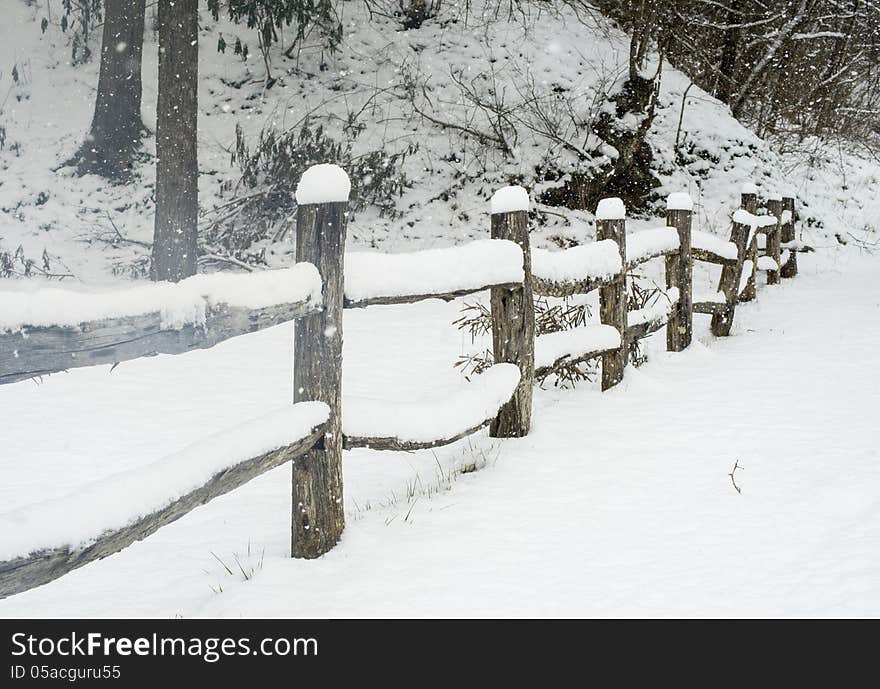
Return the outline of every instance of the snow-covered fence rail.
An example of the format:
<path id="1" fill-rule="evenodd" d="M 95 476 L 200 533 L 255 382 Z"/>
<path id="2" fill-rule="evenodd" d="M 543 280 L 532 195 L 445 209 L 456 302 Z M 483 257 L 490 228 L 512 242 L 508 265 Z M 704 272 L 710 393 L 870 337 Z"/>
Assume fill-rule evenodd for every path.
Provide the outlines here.
<path id="1" fill-rule="evenodd" d="M 0 312 L 0 385 L 74 368 L 118 363 L 155 354 L 181 354 L 196 349 L 209 348 L 229 338 L 253 332 L 304 316 L 321 309 L 321 279 L 314 265 L 299 264 L 290 269 L 243 275 L 222 274 L 197 276 L 176 284 L 161 283 L 108 293 L 52 289 L 33 292 L 0 292 L 4 305 Z"/>
<path id="2" fill-rule="evenodd" d="M 575 362 L 601 357 L 603 391 L 623 380 L 631 343 L 666 326 L 667 350 L 682 351 L 692 342 L 693 312 L 712 314 L 712 333 L 729 335 L 737 301 L 754 297 L 757 270 L 767 271 L 770 285 L 796 273 L 795 253 L 811 249 L 794 240 L 794 199 L 770 197 L 767 216 L 758 216 L 756 189 L 743 188 L 742 208 L 734 213 L 730 241 L 692 230 L 693 203 L 687 194 L 670 194 L 664 227 L 626 235 L 626 210 L 619 199 L 604 199 L 597 209 L 597 242 L 561 251 L 530 250 L 527 193 L 520 187 L 505 187 L 492 198 L 491 238 L 459 247 L 393 255 L 344 252 L 349 182 L 343 170 L 330 164 L 310 167 L 298 186 L 296 265 L 288 270 L 242 275 L 199 276 L 175 285 L 161 284 L 104 296 L 51 290 L 4 300 L 14 306 L 0 311 L 0 384 L 76 367 L 119 362 L 159 353 L 178 354 L 294 319 L 294 405 L 284 413 L 217 436 L 133 474 L 115 477 L 90 487 L 81 495 L 0 518 L 0 527 L 14 535 L 0 547 L 0 598 L 45 583 L 75 568 L 120 550 L 208 501 L 285 462 L 293 463 L 292 556 L 312 559 L 332 549 L 344 530 L 342 465 L 343 449 L 414 450 L 446 445 L 488 426 L 491 437 L 518 437 L 530 433 L 534 378 Z M 386 304 L 407 304 L 430 298 L 448 299 L 490 289 L 494 364 L 454 397 L 414 404 L 342 398 L 343 310 Z M 599 289 L 600 323 L 535 337 L 533 295 L 563 297 Z M 627 311 L 627 272 L 654 258 L 664 259 L 666 292 L 655 304 Z M 693 260 L 719 264 L 722 271 L 717 294 L 693 300 Z M 136 506 L 120 499 L 122 482 L 148 486 Z M 765 255 L 759 255 L 757 235 L 767 234 Z M 82 524 L 64 516 L 89 514 Z M 84 509 L 84 502 L 101 507 L 99 511 Z"/>
<path id="3" fill-rule="evenodd" d="M 412 303 L 433 298 L 449 300 L 495 287 L 511 290 L 523 283 L 522 250 L 512 241 L 487 239 L 455 247 L 396 254 L 353 252 L 345 256 L 345 308 L 358 308 L 376 305 Z"/>
<path id="4" fill-rule="evenodd" d="M 477 377 L 460 393 L 426 402 L 412 403 L 389 402 L 372 399 L 344 398 L 345 417 L 343 421 L 344 448 L 349 449 L 363 447 L 375 450 L 408 451 L 438 447 L 475 433 L 495 421 L 501 408 L 513 398 L 520 381 L 520 372 L 517 366 L 509 363 L 497 363 Z"/>
<path id="5" fill-rule="evenodd" d="M 295 458 L 313 446 L 324 434 L 330 408 L 320 403 L 300 403 L 205 439 L 195 445 L 140 469 L 115 475 L 68 496 L 0 516 L 0 531 L 4 535 L 0 551 L 0 599 L 51 581 L 79 567 L 117 552 L 187 514 L 198 506 L 241 486 L 260 475 Z"/>
<path id="6" fill-rule="evenodd" d="M 620 274 L 623 269 L 617 245 L 613 240 L 603 240 L 570 248 L 562 251 L 551 251 L 536 249 L 532 251 L 532 281 L 534 294 L 549 297 L 565 297 L 577 294 L 585 294 L 598 288 L 607 281 Z"/>
<path id="7" fill-rule="evenodd" d="M 735 243 L 723 240 L 715 235 L 709 233 L 693 230 L 692 235 L 692 245 L 690 254 L 692 259 L 720 265 L 735 265 L 737 261 L 738 251 Z"/>

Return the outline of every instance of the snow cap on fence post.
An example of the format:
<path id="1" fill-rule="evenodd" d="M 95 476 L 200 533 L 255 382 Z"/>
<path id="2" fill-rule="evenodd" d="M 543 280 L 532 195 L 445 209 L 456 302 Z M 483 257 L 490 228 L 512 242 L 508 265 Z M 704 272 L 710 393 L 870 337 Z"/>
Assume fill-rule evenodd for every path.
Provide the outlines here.
<path id="1" fill-rule="evenodd" d="M 626 209 L 622 199 L 615 197 L 600 199 L 596 209 L 595 216 L 597 220 L 622 220 L 626 218 Z"/>
<path id="2" fill-rule="evenodd" d="M 491 210 L 492 215 L 511 212 L 522 211 L 529 211 L 530 207 L 529 195 L 526 189 L 517 185 L 504 187 L 496 191 L 493 195 L 490 202 Z"/>
<path id="3" fill-rule="evenodd" d="M 666 203 L 666 207 L 667 211 L 679 210 L 684 211 L 693 211 L 693 200 L 689 193 L 683 192 L 673 192 L 668 195 Z"/>
<path id="4" fill-rule="evenodd" d="M 304 172 L 297 186 L 295 193 L 296 202 L 300 205 L 327 203 L 348 202 L 351 188 L 350 180 L 346 172 L 339 166 L 332 164 L 318 164 L 310 167 Z"/>

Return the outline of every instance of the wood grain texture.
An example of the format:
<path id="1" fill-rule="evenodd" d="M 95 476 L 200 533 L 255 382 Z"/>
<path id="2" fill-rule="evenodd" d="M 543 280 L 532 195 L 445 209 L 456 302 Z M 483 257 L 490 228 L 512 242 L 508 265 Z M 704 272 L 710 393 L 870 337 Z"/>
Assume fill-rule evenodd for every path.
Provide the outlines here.
<path id="1" fill-rule="evenodd" d="M 723 309 L 716 307 L 714 302 L 709 302 L 712 306 L 711 333 L 716 336 L 729 336 L 735 314 L 735 309 L 739 296 L 738 292 L 741 274 L 747 251 L 746 244 L 748 240 L 750 230 L 749 226 L 733 222 L 731 231 L 730 240 L 737 246 L 738 256 L 735 265 L 723 265 L 718 290 L 725 295 L 726 302 Z"/>
<path id="2" fill-rule="evenodd" d="M 703 314 L 711 314 L 711 315 L 724 313 L 728 308 L 727 304 L 724 304 L 716 302 L 693 302 L 693 312 Z"/>
<path id="3" fill-rule="evenodd" d="M 571 365 L 591 360 L 602 356 L 607 353 L 612 353 L 618 351 L 615 347 L 614 349 L 605 349 L 588 352 L 575 356 L 568 354 L 562 356 L 557 359 L 551 364 L 547 366 L 540 367 L 536 369 L 536 377 L 540 377 L 555 372 L 557 368 L 563 365 Z"/>
<path id="4" fill-rule="evenodd" d="M 667 324 L 667 318 L 659 318 L 632 326 L 626 327 L 626 341 L 631 343 L 638 339 L 643 338 L 657 331 Z"/>
<path id="5" fill-rule="evenodd" d="M 447 438 L 425 441 L 404 440 L 396 437 L 372 437 L 344 436 L 344 449 L 366 448 L 379 451 L 412 451 L 435 448 L 450 444 L 475 433 L 488 426 L 495 420 L 495 416 Z"/>
<path id="6" fill-rule="evenodd" d="M 635 260 L 631 259 L 627 262 L 626 267 L 628 271 L 638 266 L 656 258 L 674 256 L 678 254 L 680 250 L 676 249 L 677 250 L 667 250 L 657 251 L 647 255 L 642 256 Z"/>
<path id="7" fill-rule="evenodd" d="M 346 298 L 344 302 L 344 308 L 350 309 L 357 308 L 364 308 L 376 305 L 410 304 L 430 299 L 439 299 L 450 302 L 456 298 L 485 291 L 493 288 L 511 290 L 521 288 L 523 283 L 499 283 L 497 284 L 488 284 L 474 288 L 468 288 L 449 292 L 409 295 L 387 296 L 373 297 L 361 300 L 353 300 Z"/>
<path id="8" fill-rule="evenodd" d="M 491 289 L 492 332 L 494 363 L 515 363 L 520 369 L 520 380 L 512 399 L 502 406 L 490 426 L 490 437 L 520 437 L 528 435 L 531 425 L 533 384 L 535 375 L 534 366 L 535 319 L 531 270 L 531 255 L 529 239 L 528 214 L 525 210 L 506 213 L 496 213 L 491 216 L 491 238 L 515 241 L 522 248 L 524 280 L 521 288 L 513 290 L 498 288 Z"/>
<path id="9" fill-rule="evenodd" d="M 188 325 L 178 330 L 163 326 L 161 314 L 157 312 L 136 316 L 83 323 L 77 327 L 24 328 L 23 332 L 0 334 L 0 384 L 10 383 L 75 368 L 118 363 L 156 354 L 181 354 L 197 349 L 210 348 L 227 339 L 267 328 L 320 311 L 321 307 L 310 302 L 295 302 L 259 309 L 248 309 L 219 305 L 209 310 L 204 326 Z"/>
<path id="10" fill-rule="evenodd" d="M 621 348 L 604 353 L 602 357 L 602 391 L 607 390 L 622 381 L 628 356 L 627 318 L 626 277 L 625 271 L 605 283 L 600 289 L 600 318 L 602 323 L 616 328 L 621 334 Z M 596 234 L 597 242 L 609 238 L 618 244 L 622 265 L 627 265 L 626 255 L 625 220 L 598 220 Z"/>
<path id="11" fill-rule="evenodd" d="M 292 501 L 292 557 L 315 558 L 329 551 L 340 539 L 344 526 L 342 459 L 343 442 L 342 427 L 342 374 L 344 275 L 344 252 L 348 202 L 331 203 L 299 205 L 297 213 L 297 235 L 296 260 L 311 263 L 317 267 L 323 282 L 323 310 L 299 320 L 294 331 L 294 401 L 320 401 L 330 405 L 330 416 L 322 444 L 293 461 Z"/>
<path id="12" fill-rule="evenodd" d="M 767 201 L 767 207 L 770 214 L 776 217 L 777 223 L 767 235 L 765 254 L 776 261 L 777 266 L 779 266 L 781 257 L 781 218 L 783 207 L 782 199 L 772 199 Z M 780 274 L 778 270 L 770 270 L 767 274 L 767 284 L 780 284 Z"/>
<path id="13" fill-rule="evenodd" d="M 679 298 L 670 315 L 666 332 L 667 340 L 667 350 L 677 352 L 681 351 L 688 347 L 692 340 L 693 324 L 692 286 L 693 280 L 693 264 L 691 254 L 692 210 L 667 210 L 666 218 L 667 226 L 676 228 L 679 238 L 679 250 L 665 259 L 665 274 L 667 290 L 671 288 L 678 288 Z"/>
<path id="14" fill-rule="evenodd" d="M 0 599 L 49 582 L 84 565 L 111 555 L 152 534 L 162 527 L 184 516 L 196 508 L 243 485 L 258 476 L 286 462 L 291 461 L 313 446 L 324 435 L 324 425 L 313 428 L 308 436 L 289 446 L 275 450 L 238 464 L 213 476 L 206 484 L 174 501 L 165 507 L 117 529 L 107 531 L 89 545 L 79 548 L 67 546 L 38 551 L 16 559 L 0 562 Z"/>
<path id="15" fill-rule="evenodd" d="M 593 278 L 576 281 L 555 281 L 542 278 L 532 275 L 532 288 L 534 294 L 540 296 L 561 298 L 581 294 L 585 294 L 599 288 L 608 283 L 615 278 Z"/>
<path id="16" fill-rule="evenodd" d="M 790 217 L 789 222 L 782 225 L 781 232 L 781 242 L 791 242 L 795 240 L 795 201 L 794 197 L 783 197 L 782 204 L 783 211 L 789 211 Z M 780 274 L 782 278 L 792 278 L 796 276 L 798 271 L 797 260 L 797 251 L 790 250 L 789 259 L 780 269 Z"/>
<path id="17" fill-rule="evenodd" d="M 746 253 L 745 260 L 751 260 L 751 271 L 747 282 L 739 297 L 739 301 L 751 301 L 755 299 L 757 295 L 757 259 L 758 255 L 757 242 L 757 237 L 759 233 L 756 230 L 751 242 L 746 248 Z M 756 214 L 758 201 L 757 194 L 743 193 L 741 197 L 741 207 L 751 214 Z"/>
<path id="18" fill-rule="evenodd" d="M 713 264 L 725 266 L 735 266 L 737 262 L 737 259 L 731 259 L 719 255 L 706 249 L 700 249 L 692 247 L 690 252 L 692 259 Z"/>

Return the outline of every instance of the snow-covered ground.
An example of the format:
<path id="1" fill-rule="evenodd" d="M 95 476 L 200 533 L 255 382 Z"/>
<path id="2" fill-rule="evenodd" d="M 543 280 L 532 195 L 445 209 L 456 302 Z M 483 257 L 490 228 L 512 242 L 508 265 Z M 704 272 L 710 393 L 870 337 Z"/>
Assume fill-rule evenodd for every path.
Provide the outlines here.
<path id="1" fill-rule="evenodd" d="M 339 547 L 316 562 L 289 560 L 290 467 L 281 467 L 197 510 L 142 542 L 40 588 L 0 602 L 0 616 L 732 615 L 880 615 L 880 484 L 875 415 L 880 395 L 880 303 L 876 283 L 876 247 L 880 167 L 848 151 L 804 141 L 804 152 L 782 154 L 731 118 L 729 109 L 696 87 L 689 90 L 678 131 L 687 76 L 666 66 L 652 134 L 659 194 L 688 191 L 695 200 L 695 243 L 723 253 L 742 183 L 756 182 L 762 195 L 794 192 L 802 219 L 797 236 L 819 250 L 799 257 L 802 275 L 777 287 L 762 287 L 757 302 L 739 306 L 732 338 L 717 341 L 708 334 L 708 317 L 696 315 L 696 340 L 688 352 L 667 355 L 663 330 L 646 342 L 650 361 L 605 395 L 593 384 L 536 391 L 533 432 L 524 440 L 490 440 L 485 433 L 432 452 L 388 453 L 354 450 L 345 455 L 347 529 Z M 451 73 L 460 69 L 480 85 L 490 73 L 510 95 L 525 87 L 572 94 L 586 117 L 595 97 L 618 82 L 627 58 L 625 36 L 606 22 L 584 26 L 568 10 L 540 12 L 523 23 L 482 23 L 494 3 L 473 2 L 473 24 L 454 22 L 458 6 L 443 4 L 443 16 L 411 32 L 346 2 L 343 49 L 331 57 L 309 47 L 289 61 L 275 47 L 276 86 L 266 91 L 257 49 L 246 60 L 213 52 L 218 36 L 248 35 L 225 20 L 201 22 L 199 151 L 201 208 L 224 202 L 241 172 L 228 161 L 237 124 L 251 143 L 264 126 L 292 127 L 310 113 L 337 135 L 350 113 L 360 113 L 367 125 L 354 149 L 398 151 L 419 143 L 405 163 L 410 182 L 392 219 L 368 208 L 349 225 L 349 290 L 367 299 L 355 278 L 380 273 L 390 281 L 436 280 L 423 270 L 400 273 L 408 258 L 368 254 L 436 249 L 432 269 L 456 280 L 472 269 L 444 248 L 489 235 L 490 196 L 513 179 L 528 187 L 536 217 L 531 234 L 535 272 L 561 277 L 604 251 L 592 244 L 594 214 L 540 206 L 534 166 L 564 154 L 526 133 L 511 158 L 470 149 L 459 134 L 419 118 L 400 96 L 406 77 L 426 78 L 444 117 L 472 121 Z M 157 357 L 0 387 L 0 513 L 6 514 L 77 492 L 111 476 L 143 476 L 138 470 L 291 401 L 292 324 L 179 357 Z M 0 197 L 0 249 L 38 259 L 46 248 L 54 271 L 75 275 L 60 286 L 75 291 L 145 289 L 128 271 L 144 267 L 153 225 L 153 164 L 144 163 L 132 185 L 116 186 L 56 169 L 84 139 L 94 101 L 98 65 L 69 66 L 69 34 L 38 28 L 43 4 L 12 1 L 0 26 Z M 346 311 L 344 393 L 378 402 L 421 401 L 438 410 L 468 384 L 452 365 L 459 355 L 486 348 L 452 326 L 463 303 L 459 300 Z M 144 120 L 151 129 L 155 122 L 156 42 L 150 13 L 144 52 Z M 695 266 L 695 298 L 716 294 L 718 267 Z M 0 286 L 0 303 L 11 291 L 45 289 L 45 280 L 14 280 Z M 289 268 L 293 245 L 284 239 L 269 263 Z M 655 217 L 629 220 L 629 233 L 658 226 Z M 660 283 L 662 261 L 653 261 L 638 272 Z M 581 243 L 580 249 L 561 257 L 557 248 Z M 657 236 L 641 235 L 646 252 Z"/>
<path id="2" fill-rule="evenodd" d="M 0 601 L 1 616 L 284 616 L 879 615 L 880 611 L 880 484 L 875 412 L 880 405 L 880 309 L 874 260 L 842 253 L 801 256 L 801 275 L 777 287 L 761 285 L 757 302 L 739 306 L 732 337 L 719 341 L 708 335 L 707 316 L 696 316 L 696 341 L 686 353 L 666 354 L 662 329 L 649 343 L 650 362 L 640 369 L 628 369 L 623 385 L 604 395 L 593 386 L 537 391 L 532 434 L 520 440 L 491 440 L 484 434 L 429 453 L 346 452 L 344 463 L 348 526 L 340 546 L 317 561 L 289 560 L 290 467 L 280 467 L 114 556 L 82 568 L 44 587 Z M 196 353 L 90 369 L 0 388 L 0 414 L 4 420 L 0 496 L 4 511 L 67 493 L 102 477 L 149 462 L 290 398 L 291 326 L 282 326 Z M 461 304 L 432 301 L 411 305 L 346 311 L 345 393 L 391 399 L 416 399 L 447 394 L 465 384 L 450 364 L 471 342 L 451 325 Z"/>

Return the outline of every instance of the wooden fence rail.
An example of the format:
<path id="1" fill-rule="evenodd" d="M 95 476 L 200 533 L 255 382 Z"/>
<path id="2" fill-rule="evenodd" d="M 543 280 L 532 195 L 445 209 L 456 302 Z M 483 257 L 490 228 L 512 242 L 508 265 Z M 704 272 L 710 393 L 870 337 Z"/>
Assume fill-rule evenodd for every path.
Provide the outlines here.
<path id="1" fill-rule="evenodd" d="M 738 302 L 756 297 L 758 271 L 766 271 L 768 285 L 797 274 L 796 253 L 812 250 L 794 240 L 794 198 L 773 196 L 766 199 L 767 216 L 757 216 L 758 191 L 749 184 L 742 191 L 742 208 L 734 214 L 729 241 L 693 229 L 693 204 L 686 194 L 670 194 L 664 227 L 627 235 L 625 209 L 619 199 L 604 199 L 597 209 L 597 242 L 557 252 L 530 249 L 527 192 L 518 186 L 502 189 L 492 198 L 491 238 L 460 247 L 393 255 L 344 252 L 349 184 L 346 174 L 336 166 L 322 165 L 307 170 L 298 189 L 296 266 L 290 270 L 212 279 L 210 275 L 155 289 L 135 313 L 118 313 L 86 295 L 67 295 L 74 313 L 98 314 L 92 318 L 54 320 L 35 302 L 20 309 L 18 319 L 0 319 L 0 385 L 72 368 L 125 361 L 154 354 L 180 354 L 295 319 L 293 374 L 295 408 L 317 403 L 327 410 L 324 417 L 271 451 L 241 458 L 151 512 L 124 519 L 83 541 L 58 542 L 49 536 L 0 563 L 0 598 L 45 583 L 83 564 L 112 554 L 213 498 L 286 461 L 293 463 L 291 550 L 293 557 L 315 558 L 332 549 L 344 530 L 342 465 L 343 449 L 412 450 L 449 444 L 488 426 L 491 437 L 523 437 L 530 432 L 534 378 L 572 363 L 601 358 L 603 391 L 623 381 L 631 343 L 665 327 L 668 351 L 684 351 L 692 342 L 694 313 L 710 314 L 713 335 L 729 336 Z M 463 407 L 454 424 L 435 428 L 437 437 L 413 432 L 395 421 L 408 415 L 432 419 L 437 408 L 387 408 L 385 418 L 375 421 L 375 403 L 364 406 L 342 396 L 343 309 L 453 298 L 489 289 L 491 300 L 494 365 L 470 385 L 461 400 L 444 402 L 445 407 Z M 533 296 L 566 297 L 599 289 L 600 323 L 536 337 Z M 666 293 L 656 305 L 627 312 L 627 272 L 656 257 L 664 260 Z M 722 266 L 717 295 L 693 298 L 693 262 L 698 260 Z M 759 255 L 758 234 L 767 235 L 765 255 Z M 167 299 L 178 306 L 169 313 Z"/>

